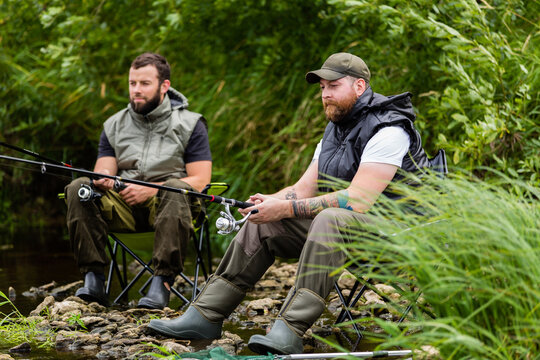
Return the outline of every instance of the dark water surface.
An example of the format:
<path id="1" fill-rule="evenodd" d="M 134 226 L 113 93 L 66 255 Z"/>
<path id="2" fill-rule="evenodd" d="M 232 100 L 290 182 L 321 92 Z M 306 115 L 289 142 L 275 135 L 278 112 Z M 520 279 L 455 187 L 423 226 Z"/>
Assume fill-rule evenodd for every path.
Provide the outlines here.
<path id="1" fill-rule="evenodd" d="M 22 293 L 33 287 L 38 287 L 55 281 L 60 285 L 69 283 L 82 279 L 71 252 L 68 239 L 62 227 L 53 228 L 30 228 L 22 229 L 13 234 L 0 234 L 0 290 L 7 296 L 9 287 L 14 287 L 16 294 L 13 304 L 25 317 L 44 300 L 40 297 L 33 298 L 23 296 Z M 32 346 L 32 351 L 21 358 L 28 359 L 85 359 L 96 358 L 88 354 L 39 349 Z M 13 306 L 3 304 L 0 308 L 0 313 L 7 314 L 13 312 Z M 14 345 L 5 345 L 0 342 L 0 354 L 5 353 Z M 22 357 L 13 355 L 14 359 Z M 5 317 L 1 314 L 0 320 Z"/>
<path id="2" fill-rule="evenodd" d="M 54 228 L 31 228 L 23 229 L 12 235 L 0 234 L 0 290 L 8 296 L 8 287 L 13 287 L 16 292 L 16 299 L 12 302 L 24 316 L 28 315 L 43 299 L 22 296 L 22 293 L 33 287 L 38 287 L 54 281 L 60 285 L 70 283 L 82 279 L 74 260 L 67 236 L 61 227 Z M 9 309 L 4 305 L 0 310 L 5 313 Z"/>

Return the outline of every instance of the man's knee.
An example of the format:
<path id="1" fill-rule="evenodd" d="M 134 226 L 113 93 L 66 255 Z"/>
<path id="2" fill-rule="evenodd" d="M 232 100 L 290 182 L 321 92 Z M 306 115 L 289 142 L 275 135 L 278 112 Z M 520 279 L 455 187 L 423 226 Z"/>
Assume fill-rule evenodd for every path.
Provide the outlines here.
<path id="1" fill-rule="evenodd" d="M 367 215 L 340 208 L 326 208 L 315 217 L 311 225 L 309 232 L 308 241 L 317 241 L 332 242 L 333 240 L 340 241 L 343 233 L 347 232 L 347 229 L 358 227 L 360 223 L 366 223 Z"/>

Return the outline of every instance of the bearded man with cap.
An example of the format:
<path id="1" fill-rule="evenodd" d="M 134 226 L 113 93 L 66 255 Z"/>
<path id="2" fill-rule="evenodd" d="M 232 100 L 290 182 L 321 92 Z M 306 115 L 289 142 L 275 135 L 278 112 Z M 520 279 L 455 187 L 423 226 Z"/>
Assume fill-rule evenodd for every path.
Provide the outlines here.
<path id="1" fill-rule="evenodd" d="M 413 122 L 415 117 L 410 99 L 410 93 L 387 97 L 373 92 L 369 85 L 370 71 L 362 59 L 350 53 L 338 53 L 330 56 L 319 70 L 308 72 L 305 78 L 309 84 L 319 83 L 325 114 L 329 121 L 322 139 L 317 146 L 311 163 L 303 175 L 295 184 L 270 195 L 255 194 L 248 200 L 257 205 L 239 211 L 244 215 L 256 209 L 231 243 L 216 272 L 207 282 L 201 293 L 181 317 L 171 320 L 151 320 L 149 328 L 167 336 L 185 339 L 217 338 L 221 336 L 222 322 L 227 318 L 277 258 L 300 258 L 295 282 L 286 299 L 268 335 L 253 335 L 247 346 L 256 353 L 290 354 L 303 352 L 302 337 L 326 308 L 325 301 L 337 277 L 331 272 L 344 264 L 345 254 L 331 245 L 350 241 L 345 229 L 352 226 L 357 228 L 369 220 L 365 213 L 386 189 L 389 183 L 399 178 L 398 167 L 409 173 L 430 165 Z M 326 185 L 331 177 L 350 182 L 350 187 L 336 192 Z"/>

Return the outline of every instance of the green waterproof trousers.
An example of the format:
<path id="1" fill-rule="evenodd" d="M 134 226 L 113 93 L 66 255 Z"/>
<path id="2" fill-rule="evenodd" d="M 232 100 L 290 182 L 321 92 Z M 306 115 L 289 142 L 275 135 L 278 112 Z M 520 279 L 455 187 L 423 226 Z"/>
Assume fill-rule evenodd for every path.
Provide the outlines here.
<path id="1" fill-rule="evenodd" d="M 164 276 L 176 276 L 182 269 L 185 256 L 187 243 L 193 233 L 192 212 L 195 217 L 201 209 L 200 201 L 182 194 L 160 190 L 156 196 L 137 206 L 130 206 L 124 202 L 120 195 L 114 191 L 107 191 L 99 200 L 87 201 L 80 201 L 77 194 L 82 184 L 89 184 L 89 178 L 81 177 L 71 182 L 65 189 L 67 208 L 67 223 L 71 245 L 78 266 L 81 272 L 85 273 L 90 271 L 103 273 L 108 260 L 105 250 L 109 232 L 134 232 L 155 231 L 152 262 L 155 270 L 155 275 Z M 183 188 L 194 191 L 189 185 L 178 179 L 169 179 L 163 185 L 178 188 Z"/>

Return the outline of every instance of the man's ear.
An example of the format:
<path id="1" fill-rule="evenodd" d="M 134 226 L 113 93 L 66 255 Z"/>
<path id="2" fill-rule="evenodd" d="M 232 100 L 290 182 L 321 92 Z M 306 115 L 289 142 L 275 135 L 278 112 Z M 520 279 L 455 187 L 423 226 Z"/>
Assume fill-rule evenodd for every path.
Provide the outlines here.
<path id="1" fill-rule="evenodd" d="M 165 80 L 161 83 L 160 90 L 161 95 L 163 95 L 169 90 L 170 86 L 170 80 Z"/>
<path id="2" fill-rule="evenodd" d="M 358 98 L 360 96 L 365 92 L 366 88 L 366 83 L 364 79 L 360 78 L 356 80 L 354 84 L 354 89 Z"/>

